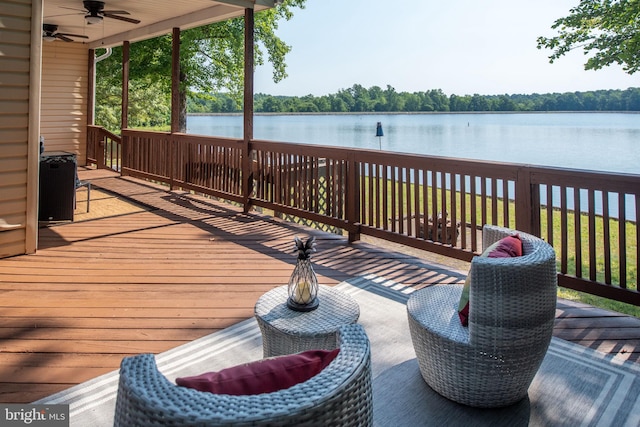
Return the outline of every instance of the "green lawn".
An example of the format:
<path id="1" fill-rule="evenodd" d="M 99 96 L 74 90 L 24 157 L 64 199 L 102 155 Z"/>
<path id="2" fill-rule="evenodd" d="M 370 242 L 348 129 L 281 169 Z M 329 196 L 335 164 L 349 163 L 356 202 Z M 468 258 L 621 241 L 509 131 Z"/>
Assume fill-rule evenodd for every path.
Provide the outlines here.
<path id="1" fill-rule="evenodd" d="M 620 286 L 620 259 L 625 256 L 626 266 L 625 270 L 627 288 L 637 290 L 637 259 L 638 253 L 636 243 L 637 226 L 635 222 L 627 221 L 624 228 L 624 233 L 626 240 L 624 247 L 620 247 L 620 225 L 618 219 L 610 218 L 608 222 L 608 231 L 610 246 L 609 254 L 612 286 Z M 589 277 L 589 216 L 581 213 L 578 220 L 575 212 L 568 212 L 567 217 L 567 274 L 576 275 L 576 247 L 575 240 L 576 222 L 580 222 L 580 231 L 579 235 L 582 277 Z M 564 288 L 559 288 L 559 297 L 575 300 L 599 307 L 635 316 L 640 318 L 640 307 Z M 602 283 L 605 281 L 605 222 L 602 216 L 596 216 L 595 224 L 596 280 Z M 387 181 L 387 195 L 395 191 L 395 198 L 405 200 L 405 206 L 408 199 L 413 207 L 417 198 L 417 206 L 423 206 L 424 196 L 423 186 L 404 186 L 392 189 L 392 183 Z M 491 200 L 487 198 L 485 208 L 488 222 L 492 222 L 492 214 L 496 217 L 498 223 L 502 224 L 504 209 L 508 209 L 509 219 L 508 227 L 515 228 L 515 204 L 512 200 L 506 203 L 500 198 L 494 213 Z M 436 192 L 436 208 L 441 209 L 443 195 L 446 201 L 446 206 L 452 206 L 455 201 L 456 212 L 461 212 L 462 196 L 460 192 L 456 192 L 453 196 L 450 190 L 438 188 Z M 562 224 L 561 211 L 553 210 L 552 243 L 560 259 Z M 465 194 L 464 200 L 466 208 L 465 221 L 471 223 L 472 199 L 470 194 Z M 475 205 L 476 220 L 479 222 L 482 217 L 482 196 L 476 196 Z M 541 212 L 542 235 L 547 237 L 547 211 L 543 208 Z M 392 207 L 390 195 L 387 201 L 387 209 L 390 217 L 399 215 L 399 209 Z M 374 181 L 379 178 L 374 178 L 373 188 L 383 188 L 384 183 Z M 365 185 L 364 199 L 369 200 L 369 185 Z M 374 212 L 365 211 L 365 223 Z M 432 188 L 428 186 L 426 194 L 432 198 Z M 381 207 L 374 202 L 374 210 Z M 561 264 L 558 260 L 558 270 L 561 271 Z M 429 210 L 433 201 L 428 200 Z M 368 206 L 365 201 L 364 206 Z"/>

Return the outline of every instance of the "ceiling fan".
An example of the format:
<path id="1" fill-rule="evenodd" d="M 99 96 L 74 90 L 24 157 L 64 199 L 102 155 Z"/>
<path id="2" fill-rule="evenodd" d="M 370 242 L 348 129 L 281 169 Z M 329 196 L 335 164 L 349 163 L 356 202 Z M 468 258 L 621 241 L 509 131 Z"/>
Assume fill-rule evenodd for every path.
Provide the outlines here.
<path id="1" fill-rule="evenodd" d="M 58 39 L 62 40 L 66 42 L 73 42 L 74 40 L 69 37 L 82 38 L 87 39 L 88 37 L 84 35 L 64 33 L 58 33 L 58 25 L 50 24 L 43 24 L 43 40 L 50 42 Z"/>
<path id="2" fill-rule="evenodd" d="M 129 12 L 124 10 L 104 10 L 105 2 L 97 1 L 84 0 L 83 3 L 84 10 L 60 6 L 60 8 L 78 11 L 84 15 L 86 23 L 90 25 L 101 23 L 105 17 L 123 21 L 134 24 L 138 24 L 142 21 L 120 15 L 129 15 Z M 64 15 L 55 15 L 52 17 L 59 16 L 66 16 Z"/>
<path id="3" fill-rule="evenodd" d="M 89 24 L 93 24 L 100 23 L 104 17 L 120 20 L 138 25 L 141 21 L 123 16 L 119 15 L 129 15 L 129 12 L 122 10 L 104 10 L 105 3 L 101 1 L 94 1 L 84 0 L 83 5 L 88 13 L 85 17 L 86 22 Z"/>

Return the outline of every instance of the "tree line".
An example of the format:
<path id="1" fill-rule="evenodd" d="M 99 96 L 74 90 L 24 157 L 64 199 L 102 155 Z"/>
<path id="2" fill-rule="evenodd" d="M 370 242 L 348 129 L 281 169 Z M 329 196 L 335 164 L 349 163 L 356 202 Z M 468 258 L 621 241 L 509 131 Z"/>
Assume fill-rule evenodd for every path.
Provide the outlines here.
<path id="1" fill-rule="evenodd" d="M 625 90 L 600 90 L 594 91 L 539 94 L 469 95 L 447 95 L 439 89 L 417 92 L 398 92 L 389 85 L 385 90 L 376 85 L 368 89 L 357 83 L 350 88 L 340 90 L 334 94 L 319 96 L 308 95 L 300 97 L 294 96 L 276 96 L 259 93 L 254 95 L 254 111 L 260 113 L 337 113 L 392 112 L 528 112 L 581 111 L 640 111 L 640 88 L 629 88 Z M 242 106 L 232 97 L 225 94 L 212 94 L 192 93 L 188 99 L 188 113 L 234 113 L 242 111 Z"/>
<path id="2" fill-rule="evenodd" d="M 293 97 L 255 94 L 255 111 L 277 113 L 304 112 L 482 112 L 519 111 L 640 111 L 640 89 L 610 90 L 522 95 L 446 95 L 438 89 L 421 92 L 398 92 L 389 85 L 385 89 L 375 86 L 367 89 L 358 84 L 330 95 Z M 180 128 L 186 130 L 186 113 L 236 113 L 242 110 L 243 55 L 244 25 L 242 17 L 181 32 L 179 103 Z M 551 28 L 558 32 L 552 38 L 538 37 L 538 49 L 551 49 L 550 63 L 575 49 L 582 49 L 588 58 L 584 68 L 596 70 L 617 63 L 630 75 L 640 70 L 640 33 L 636 18 L 640 12 L 640 1 L 580 0 L 567 16 L 557 19 Z M 168 127 L 170 111 L 171 63 L 165 59 L 171 57 L 172 39 L 167 35 L 131 44 L 130 72 L 129 127 Z M 268 61 L 274 68 L 273 79 L 276 83 L 287 77 L 285 58 L 291 47 L 277 36 L 278 23 L 292 19 L 295 9 L 304 9 L 306 0 L 283 0 L 277 7 L 255 14 L 256 39 L 255 64 L 261 65 Z M 112 56 L 96 65 L 96 123 L 116 132 L 120 126 L 122 53 L 120 48 L 114 48 Z M 147 108 L 151 102 L 155 108 Z"/>

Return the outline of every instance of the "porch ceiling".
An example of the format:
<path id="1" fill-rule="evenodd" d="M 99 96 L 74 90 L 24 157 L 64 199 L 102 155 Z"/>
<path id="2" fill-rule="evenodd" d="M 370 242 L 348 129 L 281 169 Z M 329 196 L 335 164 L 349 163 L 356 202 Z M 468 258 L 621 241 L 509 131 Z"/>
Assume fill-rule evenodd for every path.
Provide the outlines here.
<path id="1" fill-rule="evenodd" d="M 257 11 L 272 7 L 275 0 L 138 0 L 134 2 L 127 0 L 106 0 L 104 10 L 126 10 L 131 14 L 123 16 L 141 21 L 139 25 L 107 17 L 97 24 L 87 24 L 84 19 L 85 11 L 82 0 L 43 0 L 43 23 L 58 25 L 58 33 L 76 34 L 87 36 L 88 38 L 71 38 L 77 43 L 86 43 L 89 48 L 109 47 L 120 45 L 124 41 L 135 42 L 168 33 L 175 27 L 187 29 L 244 15 L 244 8 L 253 8 Z M 57 38 L 54 43 L 66 43 Z"/>

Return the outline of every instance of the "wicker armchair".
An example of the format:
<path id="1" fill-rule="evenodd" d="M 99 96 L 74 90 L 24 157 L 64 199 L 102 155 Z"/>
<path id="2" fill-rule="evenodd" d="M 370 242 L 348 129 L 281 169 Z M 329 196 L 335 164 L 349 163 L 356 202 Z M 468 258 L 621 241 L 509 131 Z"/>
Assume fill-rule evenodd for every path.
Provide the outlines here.
<path id="1" fill-rule="evenodd" d="M 342 327 L 339 331 L 340 352 L 335 360 L 318 374 L 310 379 L 287 389 L 271 393 L 246 396 L 219 395 L 177 386 L 169 381 L 158 371 L 153 354 L 144 354 L 123 359 L 121 366 L 114 425 L 123 427 L 144 426 L 277 426 L 368 426 L 372 424 L 372 395 L 370 343 L 361 325 L 354 324 Z"/>
<path id="2" fill-rule="evenodd" d="M 492 258 L 474 257 L 471 267 L 469 327 L 465 328 L 460 323 L 457 311 L 463 285 L 437 285 L 425 288 L 412 294 L 407 304 L 410 330 L 421 373 L 428 385 L 440 394 L 456 402 L 477 407 L 498 407 L 510 405 L 526 397 L 528 389 L 545 355 L 551 339 L 555 315 L 557 283 L 555 252 L 551 246 L 539 238 L 519 232 L 523 245 L 523 256 L 514 258 Z M 485 226 L 483 230 L 483 246 L 487 249 L 493 242 L 515 232 L 501 227 Z"/>

